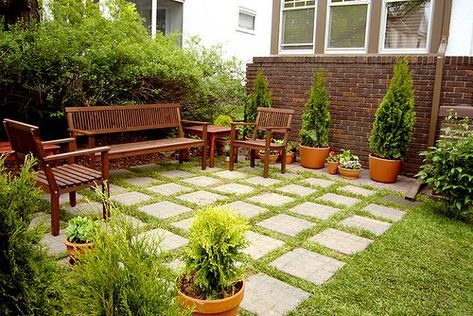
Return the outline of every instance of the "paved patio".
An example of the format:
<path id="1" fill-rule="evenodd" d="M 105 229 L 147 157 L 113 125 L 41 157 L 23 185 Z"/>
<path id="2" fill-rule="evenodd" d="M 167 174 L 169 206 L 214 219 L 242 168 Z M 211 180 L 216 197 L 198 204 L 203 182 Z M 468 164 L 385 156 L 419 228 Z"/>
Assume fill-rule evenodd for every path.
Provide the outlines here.
<path id="1" fill-rule="evenodd" d="M 281 175 L 276 168 L 271 168 L 270 178 L 261 178 L 262 168 L 250 168 L 243 162 L 236 171 L 230 172 L 220 168 L 214 168 L 203 171 L 192 162 L 181 165 L 173 163 L 155 165 L 138 166 L 125 170 L 113 170 L 112 175 L 112 200 L 124 210 L 141 230 L 143 235 L 158 235 L 163 239 L 161 248 L 172 252 L 169 266 L 177 271 L 183 247 L 187 244 L 188 230 L 196 210 L 207 205 L 222 205 L 232 209 L 248 219 L 252 228 L 247 234 L 249 245 L 244 252 L 248 258 L 242 263 L 251 266 L 252 273 L 247 276 L 247 290 L 241 307 L 248 312 L 258 315 L 283 315 L 291 311 L 311 295 L 311 288 L 331 282 L 340 270 L 349 265 L 352 257 L 364 251 L 370 251 L 370 246 L 402 218 L 415 203 L 406 202 L 403 197 L 413 183 L 412 179 L 402 177 L 397 183 L 389 185 L 374 183 L 364 173 L 360 180 L 344 180 L 340 177 L 330 175 L 324 170 L 307 170 L 296 164 L 289 165 L 288 173 Z M 69 218 L 81 214 L 88 215 L 101 213 L 101 206 L 98 202 L 87 203 L 84 196 L 94 197 L 89 189 L 81 193 L 77 207 L 71 208 L 65 199 L 60 201 Z M 63 241 L 63 231 L 57 238 L 46 233 L 44 240 L 51 253 L 60 258 L 65 256 Z M 44 214 L 39 214 L 36 223 L 49 218 Z"/>

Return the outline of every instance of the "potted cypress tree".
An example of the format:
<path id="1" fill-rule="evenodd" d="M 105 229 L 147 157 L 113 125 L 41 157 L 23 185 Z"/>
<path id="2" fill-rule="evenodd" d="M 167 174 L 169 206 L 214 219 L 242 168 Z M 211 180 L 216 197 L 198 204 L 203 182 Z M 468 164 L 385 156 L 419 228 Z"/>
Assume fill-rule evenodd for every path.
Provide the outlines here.
<path id="1" fill-rule="evenodd" d="M 401 169 L 401 163 L 407 152 L 410 141 L 412 137 L 412 133 L 415 120 L 414 101 L 414 92 L 411 73 L 408 66 L 408 62 L 406 58 L 401 58 L 395 64 L 392 78 L 387 91 L 376 112 L 372 130 L 371 132 L 369 145 L 371 153 L 369 157 L 369 166 L 371 179 L 379 182 L 390 183 L 396 182 Z"/>
<path id="2" fill-rule="evenodd" d="M 258 107 L 272 107 L 272 99 L 271 94 L 269 90 L 269 85 L 263 72 L 260 68 L 257 72 L 253 85 L 253 91 L 249 97 L 249 102 L 245 108 L 244 113 L 244 120 L 251 123 L 256 121 L 257 111 Z M 247 129 L 245 127 L 244 132 L 244 136 L 248 136 L 251 132 L 251 128 Z"/>
<path id="3" fill-rule="evenodd" d="M 194 315 L 237 315 L 240 303 L 243 298 L 245 286 L 242 267 L 236 264 L 242 257 L 242 250 L 247 244 L 245 234 L 249 225 L 245 219 L 232 211 L 221 207 L 210 207 L 198 212 L 191 226 L 189 242 L 184 255 L 185 266 L 184 273 L 178 280 L 179 302 L 186 308 L 194 308 Z"/>
<path id="4" fill-rule="evenodd" d="M 309 98 L 305 106 L 302 118 L 302 126 L 300 132 L 300 137 L 301 141 L 300 148 L 300 162 L 303 167 L 319 169 L 324 167 L 326 159 L 329 153 L 328 138 L 329 125 L 330 121 L 329 104 L 329 96 L 326 89 L 325 70 L 320 68 L 314 76 L 314 79 Z"/>

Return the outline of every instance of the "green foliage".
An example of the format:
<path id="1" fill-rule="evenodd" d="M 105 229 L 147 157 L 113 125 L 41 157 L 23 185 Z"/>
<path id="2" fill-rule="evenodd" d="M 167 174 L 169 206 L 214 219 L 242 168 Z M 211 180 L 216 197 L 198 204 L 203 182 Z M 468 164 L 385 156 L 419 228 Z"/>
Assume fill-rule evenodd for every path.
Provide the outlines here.
<path id="1" fill-rule="evenodd" d="M 411 73 L 408 66 L 408 62 L 406 58 L 400 58 L 394 66 L 393 77 L 389 85 L 387 92 L 377 110 L 370 137 L 370 150 L 374 156 L 386 159 L 403 159 L 406 155 L 411 138 L 415 120 L 414 101 L 414 92 Z"/>
<path id="2" fill-rule="evenodd" d="M 28 229 L 33 214 L 39 211 L 41 193 L 35 186 L 36 181 L 31 169 L 34 164 L 33 158 L 27 158 L 19 174 L 14 176 L 6 171 L 4 167 L 5 157 L 0 157 L 0 309 L 2 315 L 63 315 L 62 301 L 63 293 L 59 281 L 63 278 L 61 268 L 51 259 L 47 255 L 40 245 L 41 236 L 37 230 Z"/>
<path id="3" fill-rule="evenodd" d="M 73 243 L 82 243 L 93 242 L 94 237 L 96 228 L 97 228 L 95 223 L 92 219 L 85 216 L 83 217 L 79 216 L 70 220 L 64 232 L 68 240 Z"/>
<path id="4" fill-rule="evenodd" d="M 326 160 L 328 162 L 339 162 L 341 154 L 340 156 L 340 154 L 336 154 L 336 152 L 334 151 L 330 151 L 328 156 Z"/>
<path id="5" fill-rule="evenodd" d="M 231 150 L 231 146 L 229 144 L 225 144 L 223 147 L 222 151 L 223 151 L 224 156 L 230 156 Z"/>
<path id="6" fill-rule="evenodd" d="M 272 107 L 272 99 L 271 94 L 269 90 L 269 85 L 267 80 L 262 69 L 257 72 L 255 79 L 253 83 L 253 91 L 250 95 L 248 104 L 245 108 L 244 117 L 245 122 L 255 122 L 257 114 L 257 107 Z M 249 131 L 247 128 L 245 131 L 245 135 L 249 135 Z"/>
<path id="7" fill-rule="evenodd" d="M 246 220 L 242 217 L 227 209 L 219 207 L 210 207 L 198 212 L 190 229 L 189 243 L 186 249 L 184 257 L 185 263 L 185 276 L 183 280 L 187 280 L 191 282 L 192 287 L 185 292 L 190 295 L 197 298 L 208 299 L 217 299 L 230 296 L 236 292 L 239 288 L 236 288 L 237 282 L 243 279 L 242 269 L 236 266 L 237 261 L 242 259 L 241 251 L 247 244 L 245 234 L 249 226 Z"/>
<path id="8" fill-rule="evenodd" d="M 425 183 L 429 185 L 435 192 L 443 195 L 446 199 L 443 205 L 448 215 L 466 219 L 473 220 L 473 135 L 469 128 L 471 121 L 470 119 L 458 120 L 456 115 L 449 115 L 446 119 L 447 127 L 443 129 L 444 136 L 438 140 L 435 147 L 420 154 L 424 157 L 424 164 L 417 176 Z"/>
<path id="9" fill-rule="evenodd" d="M 159 241 L 144 236 L 136 237 L 137 232 L 130 220 L 128 219 L 116 209 L 112 209 L 110 221 L 99 229 L 95 237 L 95 249 L 81 258 L 74 268 L 70 275 L 68 288 L 75 297 L 74 306 L 78 309 L 76 313 L 82 315 L 179 315 L 184 313 L 179 307 L 175 299 L 177 294 L 170 276 L 164 264 L 163 258 L 158 249 Z"/>
<path id="10" fill-rule="evenodd" d="M 287 145 L 287 152 L 294 153 L 296 153 L 297 152 L 298 144 L 297 144 L 294 142 L 288 142 Z"/>
<path id="11" fill-rule="evenodd" d="M 309 98 L 305 106 L 302 118 L 302 126 L 300 130 L 300 137 L 302 146 L 315 147 L 328 147 L 328 136 L 330 119 L 329 106 L 330 105 L 329 96 L 326 87 L 325 70 L 320 68 L 314 75 L 314 79 Z"/>
<path id="12" fill-rule="evenodd" d="M 338 155 L 340 164 L 340 167 L 346 169 L 361 169 L 361 164 L 357 155 L 353 155 L 350 151 L 351 150 L 346 150 L 342 149 L 342 152 Z"/>
<path id="13" fill-rule="evenodd" d="M 223 126 L 230 127 L 233 122 L 232 118 L 230 116 L 221 114 L 222 115 L 217 116 L 217 117 L 214 121 L 213 125 L 218 126 Z"/>

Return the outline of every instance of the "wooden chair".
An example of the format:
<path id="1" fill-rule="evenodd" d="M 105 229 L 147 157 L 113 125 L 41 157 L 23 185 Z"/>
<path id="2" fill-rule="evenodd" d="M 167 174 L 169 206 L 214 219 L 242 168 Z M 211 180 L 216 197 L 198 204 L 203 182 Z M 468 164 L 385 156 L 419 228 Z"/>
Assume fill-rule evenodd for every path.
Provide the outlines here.
<path id="1" fill-rule="evenodd" d="M 234 122 L 231 126 L 231 145 L 230 170 L 234 169 L 235 148 L 241 147 L 250 149 L 250 166 L 254 168 L 255 162 L 256 150 L 263 150 L 265 154 L 263 164 L 264 164 L 263 175 L 265 178 L 269 176 L 269 161 L 270 151 L 282 151 L 281 169 L 281 173 L 286 173 L 286 163 L 284 158 L 286 154 L 286 148 L 293 117 L 294 111 L 290 110 L 271 108 L 258 107 L 256 122 L 254 123 Z M 251 139 L 236 139 L 236 127 L 240 125 L 247 126 L 253 126 L 253 133 Z M 283 144 L 278 144 L 273 142 L 273 133 L 283 134 Z M 266 132 L 265 139 L 257 139 L 258 132 L 264 131 Z"/>
<path id="2" fill-rule="evenodd" d="M 19 161 L 23 161 L 27 154 L 31 154 L 37 159 L 39 166 L 42 170 L 38 171 L 36 175 L 37 185 L 47 192 L 51 193 L 51 227 L 52 235 L 58 235 L 60 230 L 59 221 L 59 198 L 61 194 L 68 193 L 71 206 L 76 206 L 76 191 L 85 188 L 102 184 L 102 192 L 108 191 L 107 181 L 109 176 L 109 168 L 108 155 L 109 147 L 101 147 L 77 151 L 76 143 L 74 138 L 70 138 L 48 141 L 41 141 L 38 127 L 8 119 L 4 119 L 4 125 L 13 150 Z M 81 156 L 89 155 L 93 153 L 101 153 L 101 172 L 80 165 L 76 163 L 76 157 Z M 68 143 L 69 152 L 46 156 L 44 146 L 54 144 L 63 144 Z M 103 209 L 103 215 L 105 219 L 107 216 L 104 202 Z M 67 160 L 66 164 L 59 164 L 63 160 Z"/>

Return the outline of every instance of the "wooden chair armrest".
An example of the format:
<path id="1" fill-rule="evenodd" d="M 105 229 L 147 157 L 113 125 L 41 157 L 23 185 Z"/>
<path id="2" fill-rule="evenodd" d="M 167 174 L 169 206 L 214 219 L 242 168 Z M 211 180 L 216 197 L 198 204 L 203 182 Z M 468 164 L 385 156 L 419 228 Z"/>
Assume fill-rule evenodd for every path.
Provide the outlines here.
<path id="1" fill-rule="evenodd" d="M 210 125 L 210 123 L 208 122 L 199 121 L 187 120 L 181 120 L 181 123 L 187 125 Z"/>
<path id="2" fill-rule="evenodd" d="M 61 139 L 46 141 L 42 141 L 42 144 L 45 145 L 53 145 L 67 143 L 74 142 L 76 141 L 75 138 L 63 138 L 65 139 Z"/>
<path id="3" fill-rule="evenodd" d="M 276 130 L 284 130 L 288 131 L 292 128 L 288 127 L 262 127 L 260 128 L 267 131 Z"/>
<path id="4" fill-rule="evenodd" d="M 64 159 L 73 157 L 89 155 L 89 154 L 96 153 L 100 152 L 101 153 L 110 151 L 110 147 L 106 146 L 101 146 L 103 147 L 98 147 L 94 148 L 81 150 L 70 152 L 52 155 L 45 157 L 44 156 L 44 161 L 51 161 Z"/>
<path id="5" fill-rule="evenodd" d="M 231 125 L 234 126 L 242 125 L 243 126 L 256 126 L 256 123 L 246 122 L 232 122 Z"/>

